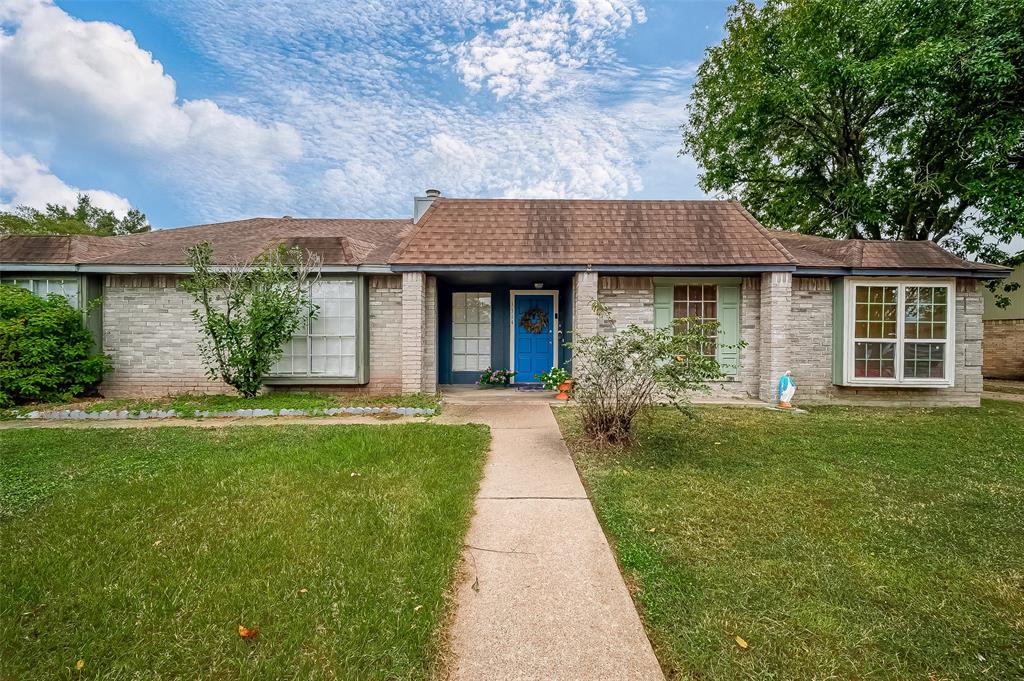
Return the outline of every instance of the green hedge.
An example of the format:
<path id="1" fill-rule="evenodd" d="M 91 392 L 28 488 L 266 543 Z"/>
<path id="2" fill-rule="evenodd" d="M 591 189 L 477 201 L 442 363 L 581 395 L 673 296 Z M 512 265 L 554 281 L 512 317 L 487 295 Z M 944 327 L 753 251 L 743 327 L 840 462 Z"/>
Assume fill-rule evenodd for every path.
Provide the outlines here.
<path id="1" fill-rule="evenodd" d="M 99 383 L 103 375 L 111 366 L 107 357 L 93 353 L 93 339 L 83 324 L 81 312 L 70 305 L 64 297 L 53 294 L 43 299 L 22 288 L 0 284 L 0 406 L 29 402 L 65 400 L 85 392 Z"/>

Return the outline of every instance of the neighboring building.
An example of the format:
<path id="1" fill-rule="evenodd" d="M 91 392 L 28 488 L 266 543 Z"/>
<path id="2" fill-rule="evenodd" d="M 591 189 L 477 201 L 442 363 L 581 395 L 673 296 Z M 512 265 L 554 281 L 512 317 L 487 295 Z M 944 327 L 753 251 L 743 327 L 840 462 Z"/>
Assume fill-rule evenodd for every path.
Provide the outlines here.
<path id="1" fill-rule="evenodd" d="M 103 298 L 89 320 L 115 367 L 100 389 L 107 395 L 224 390 L 206 379 L 196 349 L 199 333 L 191 319 L 192 300 L 177 287 L 188 272 L 184 248 L 208 239 L 219 262 L 245 261 L 280 241 L 321 254 L 324 273 L 312 296 L 321 311 L 309 330 L 294 337 L 268 380 L 272 386 L 376 392 L 434 392 L 439 384 L 474 382 L 485 367 L 515 369 L 521 382 L 554 365 L 571 366 L 571 352 L 565 345 L 574 335 L 607 332 L 628 323 L 660 328 L 683 316 L 718 320 L 721 345 L 748 343 L 741 351 L 716 351 L 729 376 L 715 390 L 772 400 L 779 375 L 790 369 L 796 374 L 798 402 L 978 405 L 981 389 L 983 280 L 1005 277 L 1008 269 L 961 260 L 929 242 L 839 241 L 765 229 L 734 201 L 479 200 L 443 198 L 433 191 L 415 199 L 414 219 L 376 220 L 262 218 L 119 237 L 6 237 L 0 240 L 1 278 L 37 290 L 66 292 L 81 305 Z M 607 304 L 615 318 L 614 325 L 601 321 L 591 308 L 594 299 Z"/>
<path id="2" fill-rule="evenodd" d="M 1003 308 L 996 306 L 995 295 L 986 288 L 983 292 L 984 301 L 983 325 L 984 329 L 984 354 L 983 373 L 987 378 L 1024 379 L 1024 265 L 1019 265 L 1005 282 L 1010 283 L 1017 283 L 1021 286 L 1015 291 L 1001 294 L 1010 298 L 1010 306 Z"/>

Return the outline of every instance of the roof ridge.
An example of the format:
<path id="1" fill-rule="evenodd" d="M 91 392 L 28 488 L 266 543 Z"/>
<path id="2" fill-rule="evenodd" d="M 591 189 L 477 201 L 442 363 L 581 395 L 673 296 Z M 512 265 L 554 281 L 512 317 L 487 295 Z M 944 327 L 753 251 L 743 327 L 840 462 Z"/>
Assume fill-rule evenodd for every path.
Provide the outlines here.
<path id="1" fill-rule="evenodd" d="M 740 212 L 754 228 L 766 238 L 779 253 L 785 257 L 789 263 L 794 265 L 799 264 L 797 260 L 783 244 L 769 230 L 759 223 L 739 201 L 733 200 L 727 201 L 736 206 Z"/>
<path id="2" fill-rule="evenodd" d="M 399 244 L 385 261 L 390 264 L 396 261 L 405 251 L 413 239 L 422 229 L 429 219 L 436 205 L 443 201 L 450 200 L 446 197 L 440 196 L 430 203 L 418 222 L 410 220 L 413 227 L 401 240 Z"/>

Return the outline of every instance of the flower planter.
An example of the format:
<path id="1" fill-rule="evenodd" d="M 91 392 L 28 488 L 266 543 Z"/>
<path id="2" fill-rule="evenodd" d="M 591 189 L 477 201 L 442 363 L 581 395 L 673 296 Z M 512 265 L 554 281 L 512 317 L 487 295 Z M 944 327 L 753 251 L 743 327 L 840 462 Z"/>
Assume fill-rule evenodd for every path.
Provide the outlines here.
<path id="1" fill-rule="evenodd" d="M 573 380 L 568 380 L 561 383 L 558 387 L 559 392 L 556 396 L 556 399 L 561 400 L 569 400 L 569 393 L 571 389 L 573 384 Z"/>

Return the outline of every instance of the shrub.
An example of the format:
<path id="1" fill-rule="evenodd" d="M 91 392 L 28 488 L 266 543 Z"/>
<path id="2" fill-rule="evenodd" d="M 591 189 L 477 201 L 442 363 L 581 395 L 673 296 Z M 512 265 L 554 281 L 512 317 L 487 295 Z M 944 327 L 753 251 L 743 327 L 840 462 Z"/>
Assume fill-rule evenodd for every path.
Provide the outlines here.
<path id="1" fill-rule="evenodd" d="M 723 377 L 720 365 L 708 352 L 710 338 L 714 336 L 718 326 L 717 322 L 702 322 L 697 319 L 677 319 L 672 327 L 653 330 L 631 325 L 611 335 L 597 335 L 578 338 L 568 345 L 573 351 L 573 396 L 579 406 L 584 433 L 594 440 L 610 444 L 627 443 L 631 440 L 633 425 L 638 416 L 656 403 L 669 403 L 686 412 L 689 392 L 696 391 L 710 392 L 706 382 Z M 602 320 L 613 321 L 607 309 L 596 300 L 591 306 Z"/>
<path id="2" fill-rule="evenodd" d="M 96 386 L 111 366 L 107 356 L 94 354 L 92 336 L 83 323 L 81 312 L 70 305 L 64 297 L 54 294 L 45 299 L 19 287 L 0 285 L 0 406 L 36 401 L 61 401 L 85 393 Z"/>
<path id="3" fill-rule="evenodd" d="M 181 287 L 193 296 L 198 306 L 193 312 L 193 317 L 205 336 L 198 348 L 209 378 L 222 380 L 246 397 L 254 397 L 260 391 L 266 375 L 283 354 L 283 346 L 303 323 L 315 318 L 316 311 L 310 306 L 309 279 L 319 273 L 319 260 L 295 248 L 289 249 L 282 246 L 269 250 L 250 262 L 228 266 L 213 266 L 212 248 L 207 241 L 186 250 L 193 274 Z"/>

